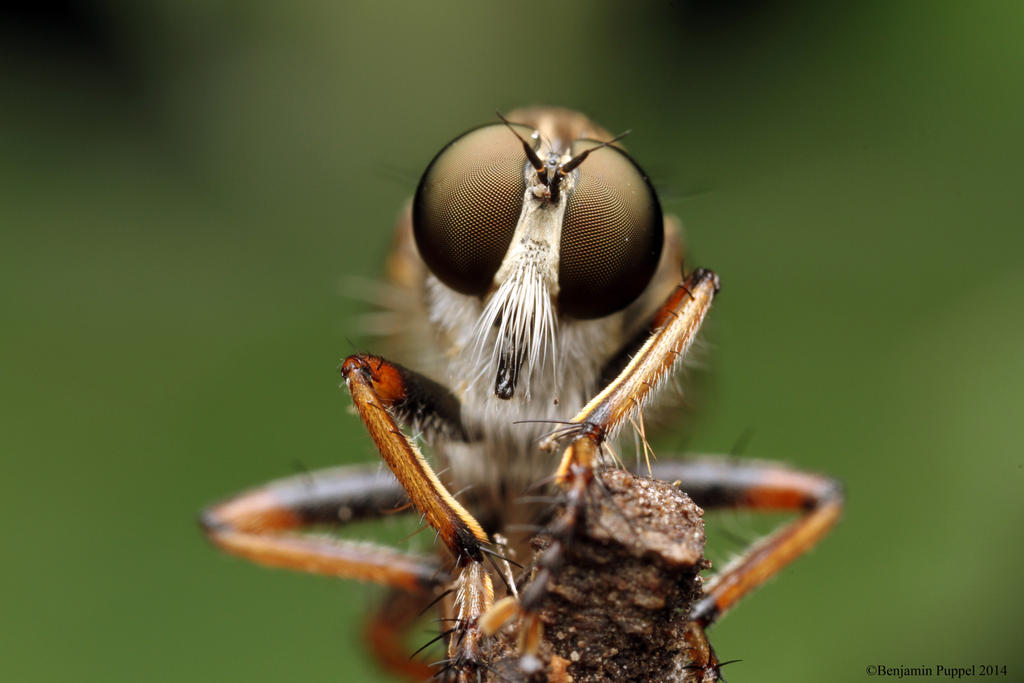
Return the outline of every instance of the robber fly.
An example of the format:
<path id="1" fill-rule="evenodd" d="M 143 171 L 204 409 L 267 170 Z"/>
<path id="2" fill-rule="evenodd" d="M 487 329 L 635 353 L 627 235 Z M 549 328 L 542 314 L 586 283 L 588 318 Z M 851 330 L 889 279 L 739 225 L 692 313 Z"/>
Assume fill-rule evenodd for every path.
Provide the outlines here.
<path id="1" fill-rule="evenodd" d="M 698 506 L 798 511 L 798 518 L 757 543 L 722 571 L 703 583 L 697 573 L 708 564 L 693 551 L 685 604 L 655 595 L 633 600 L 653 610 L 672 610 L 678 623 L 658 650 L 676 651 L 672 672 L 634 674 L 589 670 L 585 633 L 551 615 L 552 595 L 587 594 L 566 585 L 568 572 L 615 573 L 619 565 L 600 568 L 600 553 L 611 546 L 592 523 L 610 500 L 631 528 L 644 514 L 628 512 L 653 500 L 641 480 L 622 481 L 614 443 L 625 427 L 643 431 L 643 414 L 681 363 L 719 289 L 719 277 L 708 269 L 683 270 L 680 230 L 675 219 L 664 216 L 651 182 L 617 140 L 580 114 L 560 109 L 522 109 L 456 137 L 431 160 L 398 224 L 388 275 L 405 348 L 404 365 L 375 355 L 357 353 L 345 359 L 340 370 L 358 413 L 387 466 L 340 467 L 270 483 L 209 507 L 201 516 L 205 532 L 218 547 L 257 563 L 382 584 L 394 590 L 368 629 L 372 649 L 387 667 L 421 679 L 435 674 L 445 680 L 719 680 L 719 662 L 704 631 L 747 593 L 818 541 L 839 518 L 840 489 L 832 479 L 767 463 L 716 460 L 662 461 L 652 467 L 653 478 L 681 484 Z M 370 519 L 405 507 L 438 533 L 439 557 L 416 556 L 390 548 L 300 533 L 304 528 Z M 438 604 L 447 656 L 433 670 L 403 650 L 404 632 L 431 603 Z M 594 570 L 575 551 L 589 545 L 599 549 Z M 547 503 L 524 500 L 524 491 L 547 487 Z M 572 637 L 547 638 L 545 627 L 573 633 Z M 509 631 L 517 634 L 508 647 L 495 647 Z M 429 445 L 435 466 L 422 455 L 419 444 Z M 651 637 L 642 627 L 632 634 L 631 638 Z"/>

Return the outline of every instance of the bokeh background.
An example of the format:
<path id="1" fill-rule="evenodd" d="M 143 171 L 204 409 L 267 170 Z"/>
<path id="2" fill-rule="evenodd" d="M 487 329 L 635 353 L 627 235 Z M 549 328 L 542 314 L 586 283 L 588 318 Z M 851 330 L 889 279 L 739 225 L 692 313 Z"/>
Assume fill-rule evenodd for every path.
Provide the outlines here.
<path id="1" fill-rule="evenodd" d="M 746 601 L 712 631 L 731 681 L 862 681 L 866 666 L 1007 664 L 1011 680 L 1024 674 L 1018 627 L 1022 595 L 1024 316 L 1022 201 L 1024 6 L 1011 2 L 794 2 L 296 3 L 63 0 L 0 11 L 0 449 L 0 596 L 0 680 L 9 681 L 383 681 L 358 637 L 361 620 L 381 594 L 367 586 L 258 568 L 208 548 L 194 522 L 201 505 L 245 487 L 304 469 L 376 458 L 334 371 L 340 358 L 368 343 L 355 321 L 367 306 L 343 294 L 345 277 L 379 277 L 395 215 L 430 157 L 454 135 L 515 106 L 544 102 L 581 109 L 612 130 L 634 129 L 627 143 L 686 226 L 692 264 L 716 268 L 724 289 L 709 319 L 698 404 L 657 447 L 721 452 L 753 434 L 743 452 L 837 475 L 849 490 L 846 518 L 824 543 Z M 725 557 L 761 529 L 761 521 L 736 513 L 712 526 L 714 553 Z M 391 522 L 360 531 L 407 545 L 406 528 Z"/>

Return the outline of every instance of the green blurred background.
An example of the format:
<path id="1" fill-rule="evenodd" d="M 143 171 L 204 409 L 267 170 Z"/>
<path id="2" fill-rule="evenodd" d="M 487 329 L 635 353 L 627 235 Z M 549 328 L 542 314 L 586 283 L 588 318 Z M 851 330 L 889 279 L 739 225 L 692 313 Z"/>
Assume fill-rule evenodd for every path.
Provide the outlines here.
<path id="1" fill-rule="evenodd" d="M 340 358 L 368 342 L 353 320 L 366 306 L 343 295 L 345 276 L 378 277 L 395 215 L 430 157 L 452 136 L 517 105 L 547 103 L 579 108 L 613 131 L 633 128 L 628 144 L 687 228 L 692 264 L 715 268 L 724 288 L 707 324 L 706 387 L 685 431 L 663 437 L 659 450 L 727 451 L 747 429 L 754 435 L 745 453 L 835 474 L 847 484 L 848 508 L 842 524 L 819 548 L 748 599 L 712 631 L 731 681 L 862 681 L 866 665 L 1006 664 L 1017 681 L 1024 670 L 1018 620 L 1022 596 L 1024 305 L 1021 161 L 1024 150 L 1024 5 L 1012 2 L 676 3 L 90 2 L 63 0 L 3 10 L 0 33 L 0 273 L 2 385 L 0 680 L 14 681 L 383 681 L 357 636 L 361 619 L 380 594 L 367 586 L 258 568 L 211 550 L 194 525 L 201 505 L 247 486 L 298 470 L 375 459 L 334 370 Z M 720 521 L 715 553 L 726 556 L 762 526 L 738 513 Z M 405 528 L 386 524 L 362 532 L 404 543 Z"/>

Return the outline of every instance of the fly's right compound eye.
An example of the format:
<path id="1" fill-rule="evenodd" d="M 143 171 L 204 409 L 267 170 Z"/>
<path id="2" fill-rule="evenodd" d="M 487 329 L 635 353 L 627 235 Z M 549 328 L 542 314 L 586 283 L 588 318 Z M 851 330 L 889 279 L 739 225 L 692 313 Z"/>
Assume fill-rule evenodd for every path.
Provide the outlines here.
<path id="1" fill-rule="evenodd" d="M 527 164 L 521 142 L 502 124 L 490 124 L 472 130 L 455 139 L 439 152 L 424 172 L 413 200 L 413 230 L 419 252 L 432 273 L 447 286 L 461 293 L 480 296 L 487 292 L 511 242 L 521 211 L 526 188 L 524 172 Z M 512 125 L 526 139 L 534 132 L 526 126 Z"/>
<path id="2" fill-rule="evenodd" d="M 625 307 L 637 299 L 653 277 L 659 262 L 664 240 L 663 218 L 657 196 L 646 175 L 626 153 L 618 148 L 583 139 L 572 143 L 572 154 L 577 155 L 586 150 L 594 151 L 579 168 L 574 188 L 569 198 L 562 228 L 559 274 L 559 311 L 576 318 L 591 319 L 606 316 Z"/>

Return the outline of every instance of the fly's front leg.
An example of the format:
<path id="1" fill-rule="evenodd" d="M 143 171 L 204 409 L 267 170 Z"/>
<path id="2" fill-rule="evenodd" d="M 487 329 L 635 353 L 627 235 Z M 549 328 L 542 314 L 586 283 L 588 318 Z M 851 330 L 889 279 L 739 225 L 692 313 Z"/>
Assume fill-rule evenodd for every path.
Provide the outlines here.
<path id="1" fill-rule="evenodd" d="M 455 604 L 456 622 L 449 643 L 449 659 L 446 669 L 459 677 L 478 673 L 483 666 L 478 619 L 493 603 L 493 585 L 481 562 L 489 539 L 478 522 L 446 489 L 416 446 L 399 428 L 396 419 L 423 427 L 454 430 L 451 435 L 458 435 L 458 403 L 445 388 L 415 373 L 378 357 L 360 354 L 351 356 L 344 361 L 341 370 L 358 412 L 383 458 L 414 505 L 429 525 L 435 529 L 454 559 L 457 572 L 455 583 Z"/>
<path id="2" fill-rule="evenodd" d="M 652 333 L 621 372 L 570 421 L 579 425 L 581 437 L 590 431 L 603 440 L 611 437 L 632 418 L 637 417 L 643 405 L 650 400 L 662 382 L 668 378 L 689 349 L 720 286 L 717 275 L 707 269 L 696 269 L 674 291 L 656 314 L 651 324 Z M 558 474 L 561 479 L 571 461 L 564 459 Z"/>
<path id="3" fill-rule="evenodd" d="M 571 420 L 572 425 L 556 431 L 543 445 L 552 449 L 558 440 L 568 435 L 573 439 L 565 451 L 555 476 L 556 483 L 563 490 L 566 500 L 565 508 L 546 530 L 553 540 L 537 561 L 534 578 L 521 595 L 520 605 L 525 618 L 520 632 L 523 636 L 522 649 L 525 656 L 535 655 L 540 639 L 540 623 L 536 615 L 551 580 L 564 560 L 564 548 L 578 529 L 585 502 L 599 471 L 609 460 L 603 451 L 603 444 L 639 413 L 643 406 L 686 354 L 719 288 L 718 277 L 711 271 L 697 268 L 680 284 L 658 311 L 651 323 L 652 332 L 622 371 Z"/>
<path id="4" fill-rule="evenodd" d="M 755 543 L 733 562 L 709 580 L 705 588 L 705 597 L 694 607 L 691 618 L 702 627 L 710 625 L 746 595 L 799 556 L 814 547 L 839 520 L 843 503 L 841 485 L 835 480 L 821 475 L 799 471 L 774 463 L 710 458 L 684 461 L 657 463 L 653 475 L 665 481 L 681 481 L 683 489 L 703 508 L 743 508 L 764 511 L 798 511 L 800 516 L 774 533 Z"/>
<path id="5" fill-rule="evenodd" d="M 692 343 L 719 288 L 718 278 L 711 270 L 697 269 L 679 285 L 659 310 L 652 322 L 652 333 L 621 372 L 571 420 L 573 426 L 564 430 L 575 437 L 565 451 L 556 474 L 556 481 L 569 492 L 580 484 L 587 485 L 593 478 L 596 465 L 603 461 L 600 450 L 603 443 L 614 436 L 624 424 L 637 417 L 645 403 L 651 399 L 661 383 L 669 377 Z M 550 444 L 561 435 L 557 433 L 548 439 Z"/>

